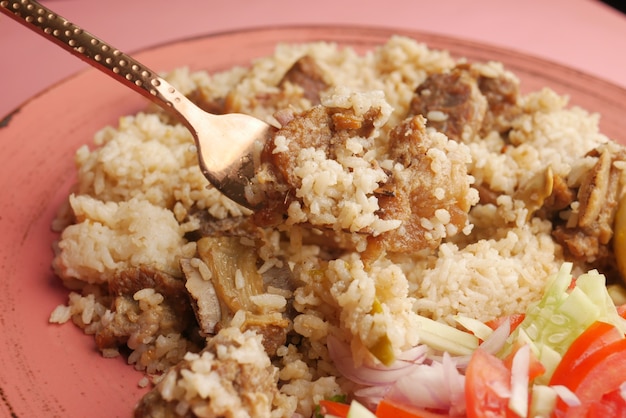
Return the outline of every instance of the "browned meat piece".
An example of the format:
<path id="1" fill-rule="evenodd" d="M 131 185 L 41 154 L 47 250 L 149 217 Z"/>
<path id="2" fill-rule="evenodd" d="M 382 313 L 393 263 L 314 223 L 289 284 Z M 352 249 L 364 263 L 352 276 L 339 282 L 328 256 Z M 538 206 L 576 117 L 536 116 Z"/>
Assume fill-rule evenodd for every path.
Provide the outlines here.
<path id="1" fill-rule="evenodd" d="M 426 134 L 423 116 L 414 116 L 397 127 L 390 133 L 390 157 L 406 166 L 406 175 L 402 177 L 393 177 L 384 187 L 393 190 L 393 195 L 386 194 L 379 196 L 380 216 L 385 219 L 399 219 L 403 221 L 402 227 L 382 234 L 379 239 L 383 241 L 387 250 L 394 252 L 412 252 L 427 248 L 433 248 L 440 244 L 441 239 L 432 239 L 429 235 L 429 230 L 425 228 L 422 221 L 434 218 L 436 210 L 443 209 L 449 213 L 449 224 L 459 231 L 466 225 L 469 210 L 472 204 L 469 198 L 470 185 L 467 179 L 467 169 L 465 161 L 449 156 L 451 165 L 447 172 L 437 173 L 432 170 L 433 162 L 427 151 L 435 145 L 431 137 Z M 445 195 L 436 197 L 435 189 L 439 190 Z"/>
<path id="2" fill-rule="evenodd" d="M 282 177 L 290 187 L 294 188 L 299 186 L 299 179 L 293 172 L 297 164 L 297 157 L 301 149 L 311 147 L 319 150 L 323 150 L 328 156 L 331 152 L 332 144 L 331 140 L 334 134 L 334 126 L 332 117 L 323 106 L 316 106 L 299 116 L 294 118 L 277 132 L 274 136 L 285 136 L 288 140 L 288 151 L 279 153 L 268 152 L 272 159 L 271 164 L 278 169 Z M 268 147 L 274 148 L 274 141 L 268 141 Z"/>
<path id="3" fill-rule="evenodd" d="M 519 115 L 522 110 L 518 104 L 519 96 L 519 82 L 505 73 L 492 75 L 481 71 L 480 67 L 462 63 L 447 73 L 434 74 L 429 77 L 417 88 L 409 109 L 409 115 L 424 115 L 428 120 L 428 125 L 446 134 L 449 138 L 459 141 L 471 140 L 476 133 L 485 134 L 493 130 L 503 134 L 510 130 L 513 119 Z"/>
<path id="4" fill-rule="evenodd" d="M 292 66 L 283 77 L 279 85 L 281 87 L 288 82 L 300 86 L 303 90 L 304 97 L 308 99 L 312 105 L 316 105 L 320 103 L 320 93 L 328 88 L 328 84 L 324 79 L 323 73 L 313 58 L 309 56 L 303 56 L 297 61 Z"/>
<path id="5" fill-rule="evenodd" d="M 577 259 L 587 263 L 591 263 L 613 269 L 614 257 L 610 244 L 613 234 L 613 227 L 615 215 L 622 185 L 620 181 L 622 170 L 615 162 L 620 161 L 626 161 L 626 148 L 615 146 L 607 146 L 593 151 L 592 155 L 598 156 L 597 162 L 584 177 L 577 192 L 578 210 L 573 213 L 565 224 L 560 224 L 554 229 L 553 234 L 556 240 L 564 246 L 568 253 Z"/>
<path id="6" fill-rule="evenodd" d="M 374 120 L 380 113 L 380 109 L 371 109 L 362 115 L 355 115 L 351 109 L 336 109 L 316 106 L 300 114 L 294 114 L 290 112 L 281 112 L 281 119 L 286 123 L 275 133 L 275 137 L 284 136 L 287 140 L 288 152 L 273 153 L 275 146 L 274 141 L 268 141 L 264 154 L 266 163 L 257 178 L 265 178 L 268 205 L 254 214 L 254 223 L 259 226 L 269 226 L 281 223 L 286 209 L 294 199 L 292 191 L 301 186 L 299 178 L 294 173 L 297 163 L 297 157 L 302 148 L 313 148 L 324 151 L 328 158 L 334 158 L 335 154 L 334 147 L 349 137 L 358 136 L 367 137 L 374 128 Z"/>
<path id="7" fill-rule="evenodd" d="M 348 137 L 357 136 L 367 137 L 374 128 L 374 120 L 380 113 L 380 109 L 371 109 L 362 115 L 355 115 L 351 109 L 334 109 L 317 106 L 297 116 L 292 115 L 284 126 L 276 132 L 275 136 L 284 136 L 288 142 L 288 152 L 275 153 L 271 152 L 275 146 L 274 141 L 268 141 L 268 157 L 272 166 L 277 168 L 287 185 L 292 188 L 299 187 L 299 178 L 292 172 L 296 167 L 296 159 L 301 149 L 310 147 L 324 151 L 329 158 L 334 158 L 333 147 Z"/>
<path id="8" fill-rule="evenodd" d="M 542 210 L 549 215 L 544 215 L 544 217 L 550 217 L 555 213 L 569 207 L 571 203 L 575 200 L 575 193 L 572 189 L 568 187 L 566 180 L 561 176 L 555 174 L 553 181 L 552 194 L 545 200 Z"/>
<path id="9" fill-rule="evenodd" d="M 274 113 L 282 110 L 291 108 L 302 111 L 320 103 L 320 93 L 329 87 L 322 70 L 310 56 L 303 56 L 292 65 L 283 75 L 275 87 L 262 91 L 251 97 L 246 93 L 234 89 L 229 92 L 224 99 L 224 113 L 242 113 L 261 114 Z"/>
<path id="10" fill-rule="evenodd" d="M 96 332 L 95 340 L 99 349 L 116 348 L 127 344 L 131 337 L 138 341 L 142 341 L 145 337 L 175 333 L 181 333 L 195 325 L 195 323 L 183 282 L 162 272 L 145 267 L 127 269 L 119 273 L 111 280 L 109 287 L 113 300 L 110 310 L 115 314 L 113 320 L 104 322 L 103 327 Z M 142 310 L 139 302 L 133 298 L 133 294 L 143 289 L 153 289 L 164 297 L 163 302 L 149 312 Z"/>
<path id="11" fill-rule="evenodd" d="M 286 319 L 282 319 L 277 321 L 270 317 L 262 315 L 257 315 L 247 314 L 245 322 L 242 327 L 242 331 L 251 330 L 263 337 L 262 344 L 267 354 L 271 357 L 276 356 L 277 350 L 286 343 L 287 337 L 287 330 L 290 324 L 290 322 Z"/>
<path id="12" fill-rule="evenodd" d="M 497 199 L 500 194 L 490 189 L 487 185 L 483 184 L 479 184 L 474 186 L 479 193 L 480 204 L 491 204 L 496 205 Z"/>
<path id="13" fill-rule="evenodd" d="M 109 283 L 109 292 L 115 295 L 133 294 L 141 289 L 150 288 L 154 288 L 166 294 L 177 296 L 181 289 L 181 281 L 163 272 L 146 267 L 138 267 L 121 271 L 114 276 Z"/>
<path id="14" fill-rule="evenodd" d="M 214 417 L 231 417 L 240 416 L 243 411 L 249 416 L 269 416 L 273 400 L 277 393 L 277 384 L 278 378 L 277 369 L 273 367 L 263 352 L 257 352 L 258 359 L 250 359 L 255 345 L 242 341 L 241 337 L 224 336 L 221 332 L 208 343 L 206 349 L 194 358 L 187 358 L 168 371 L 156 386 L 141 399 L 134 411 L 135 418 L 146 417 L 154 418 L 207 416 Z M 207 385 L 198 385 L 200 381 L 212 382 Z M 197 379 L 190 378 L 191 375 L 197 376 Z M 234 330 L 228 330 L 231 335 Z M 244 334 L 248 339 L 250 334 Z"/>
<path id="15" fill-rule="evenodd" d="M 514 199 L 523 201 L 528 212 L 527 217 L 529 219 L 534 216 L 543 207 L 545 203 L 553 194 L 554 180 L 553 169 L 549 166 L 547 168 L 534 174 L 534 175 L 521 184 L 519 186 L 513 196 Z"/>
<path id="16" fill-rule="evenodd" d="M 377 248 L 376 241 L 384 243 L 379 247 L 394 252 L 409 252 L 436 246 L 444 236 L 452 236 L 466 226 L 468 213 L 474 194 L 470 192 L 469 180 L 467 176 L 467 161 L 460 154 L 448 153 L 443 149 L 448 142 L 446 138 L 429 136 L 424 125 L 425 119 L 420 115 L 408 119 L 389 134 L 389 157 L 407 168 L 403 174 L 391 174 L 391 178 L 376 191 L 380 207 L 379 216 L 385 220 L 399 220 L 403 222 L 401 227 L 371 240 L 371 248 Z M 293 117 L 275 135 L 286 137 L 287 152 L 273 153 L 274 141 L 270 141 L 267 154 L 271 158 L 269 166 L 278 171 L 277 177 L 286 188 L 286 194 L 273 200 L 284 204 L 282 211 L 293 198 L 289 191 L 300 187 L 300 178 L 295 173 L 298 155 L 301 149 L 311 147 L 324 152 L 329 159 L 336 158 L 335 150 L 349 138 L 356 136 L 365 137 L 371 133 L 376 119 L 380 113 L 380 109 L 372 108 L 360 115 L 354 113 L 353 109 L 326 108 L 319 106 Z M 445 156 L 445 172 L 435 173 L 433 167 L 437 166 L 429 152 L 431 148 L 439 148 Z M 439 222 L 435 218 L 437 213 L 444 217 L 445 231 L 433 233 L 433 228 L 426 225 Z M 335 242 L 321 234 L 326 247 L 334 244 L 343 249 L 338 231 L 334 231 Z M 277 211 L 281 206 L 274 206 L 267 211 Z M 374 234 L 364 228 L 362 234 Z M 372 250 L 372 257 L 377 252 Z"/>
<path id="17" fill-rule="evenodd" d="M 422 115 L 428 119 L 428 125 L 444 133 L 451 139 L 458 141 L 467 141 L 480 131 L 488 107 L 487 100 L 480 91 L 476 80 L 465 66 L 459 66 L 447 73 L 440 73 L 431 75 L 421 84 L 417 87 L 409 109 L 409 116 Z"/>
<path id="18" fill-rule="evenodd" d="M 189 313 L 188 301 L 183 281 L 163 272 L 146 266 L 142 266 L 121 271 L 114 276 L 109 283 L 109 290 L 112 295 L 123 296 L 131 296 L 139 290 L 150 288 L 163 295 L 168 302 L 177 313 L 182 317 Z"/>
<path id="19" fill-rule="evenodd" d="M 259 232 L 257 226 L 253 223 L 251 218 L 246 216 L 236 217 L 229 217 L 222 219 L 213 218 L 207 210 L 200 210 L 196 208 L 192 208 L 189 213 L 189 217 L 198 221 L 200 229 L 186 233 L 185 238 L 189 241 L 196 241 L 206 236 L 224 235 L 244 237 L 252 239 L 258 238 Z"/>
<path id="20" fill-rule="evenodd" d="M 505 75 L 500 75 L 493 77 L 489 77 L 481 74 L 477 76 L 478 87 L 480 91 L 487 99 L 488 107 L 481 129 L 481 134 L 486 134 L 491 131 L 494 130 L 500 133 L 504 133 L 510 130 L 512 121 L 521 114 L 522 110 L 518 103 L 520 95 L 518 81 Z"/>
<path id="21" fill-rule="evenodd" d="M 317 106 L 297 117 L 292 111 L 283 111 L 277 112 L 277 119 L 283 122 L 283 127 L 275 133 L 275 137 L 282 135 L 290 139 L 287 152 L 277 153 L 273 152 L 275 145 L 274 141 L 268 141 L 263 155 L 264 163 L 256 175 L 266 195 L 265 205 L 254 213 L 253 218 L 254 223 L 260 227 L 273 226 L 282 223 L 288 207 L 294 198 L 292 191 L 298 186 L 299 180 L 293 171 L 297 163 L 297 155 L 302 147 L 312 147 L 329 152 L 332 135 L 332 120 L 323 107 Z"/>

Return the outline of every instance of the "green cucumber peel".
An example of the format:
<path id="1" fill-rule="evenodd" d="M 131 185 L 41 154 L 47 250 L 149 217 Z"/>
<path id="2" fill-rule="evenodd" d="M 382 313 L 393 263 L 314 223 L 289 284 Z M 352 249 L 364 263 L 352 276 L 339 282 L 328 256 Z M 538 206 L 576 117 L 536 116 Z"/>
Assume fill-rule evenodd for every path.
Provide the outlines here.
<path id="1" fill-rule="evenodd" d="M 574 340 L 596 321 L 602 321 L 612 324 L 622 331 L 626 331 L 626 323 L 619 315 L 606 287 L 606 279 L 603 275 L 594 270 L 580 276 L 571 290 L 572 278 L 572 263 L 567 262 L 562 265 L 558 272 L 549 278 L 542 299 L 528 307 L 525 318 L 518 327 L 509 337 L 499 355 L 503 358 L 511 352 L 517 343 L 528 343 L 535 354 L 546 368 L 546 373 L 538 379 L 538 383 L 547 382 L 563 356 Z"/>

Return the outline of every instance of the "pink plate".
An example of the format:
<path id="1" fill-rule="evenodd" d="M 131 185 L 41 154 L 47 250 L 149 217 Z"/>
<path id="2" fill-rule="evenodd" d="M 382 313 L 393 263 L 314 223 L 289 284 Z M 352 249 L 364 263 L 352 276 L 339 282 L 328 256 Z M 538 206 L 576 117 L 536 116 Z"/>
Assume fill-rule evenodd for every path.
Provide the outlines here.
<path id="1" fill-rule="evenodd" d="M 119 116 L 138 111 L 146 105 L 145 99 L 95 70 L 90 69 L 68 79 L 33 98 L 0 122 L 0 228 L 2 245 L 0 249 L 0 415 L 18 417 L 130 417 L 135 404 L 145 390 L 137 386 L 143 374 L 126 365 L 124 359 L 103 359 L 96 350 L 92 337 L 84 335 L 72 324 L 48 325 L 48 316 L 55 306 L 66 301 L 67 291 L 61 287 L 51 271 L 52 244 L 57 236 L 49 228 L 57 209 L 66 196 L 74 177 L 73 154 L 80 145 L 91 143 L 94 132 L 108 124 L 115 124 Z M 392 34 L 407 35 L 436 48 L 449 50 L 454 56 L 477 60 L 499 60 L 519 76 L 525 93 L 548 85 L 561 94 L 569 94 L 572 103 L 602 114 L 601 129 L 615 140 L 626 143 L 626 90 L 598 79 L 562 66 L 526 55 L 485 45 L 429 34 L 380 28 L 288 27 L 257 29 L 219 34 L 173 43 L 136 54 L 137 58 L 152 69 L 160 71 L 182 66 L 213 71 L 224 70 L 234 65 L 247 65 L 251 59 L 270 53 L 278 42 L 334 41 L 364 51 L 384 42 Z"/>

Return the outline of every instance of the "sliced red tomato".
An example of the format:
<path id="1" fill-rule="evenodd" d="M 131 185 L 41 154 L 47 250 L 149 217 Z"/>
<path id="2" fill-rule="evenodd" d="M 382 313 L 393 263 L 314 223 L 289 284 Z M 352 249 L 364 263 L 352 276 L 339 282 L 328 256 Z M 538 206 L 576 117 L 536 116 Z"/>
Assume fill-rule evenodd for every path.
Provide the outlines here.
<path id="1" fill-rule="evenodd" d="M 558 381 L 551 380 L 550 384 L 563 384 L 576 394 L 581 403 L 581 406 L 569 407 L 559 400 L 556 407 L 556 416 L 569 418 L 574 417 L 586 417 L 587 412 L 595 402 L 601 401 L 603 396 L 618 389 L 620 385 L 626 381 L 626 339 L 622 339 L 597 349 L 576 366 L 575 373 L 560 377 Z"/>
<path id="2" fill-rule="evenodd" d="M 327 414 L 335 416 L 340 418 L 344 418 L 347 416 L 350 406 L 349 404 L 328 400 L 320 400 L 319 403 L 323 414 Z"/>
<path id="3" fill-rule="evenodd" d="M 481 349 L 479 347 L 473 354 L 466 370 L 465 394 L 467 413 L 467 418 L 485 418 L 512 417 L 516 415 L 509 409 L 508 405 L 511 387 L 511 372 L 505 365 L 503 361 Z"/>
<path id="4" fill-rule="evenodd" d="M 514 314 L 494 319 L 486 322 L 486 325 L 490 327 L 491 329 L 495 330 L 507 320 L 510 322 L 510 332 L 513 332 L 525 318 L 525 314 L 522 313 L 518 314 Z"/>
<path id="5" fill-rule="evenodd" d="M 584 360 L 599 349 L 613 343 L 623 339 L 622 333 L 614 326 L 605 322 L 597 321 L 587 328 L 572 344 L 555 370 L 551 378 L 550 384 L 563 384 L 568 381 L 569 377 Z"/>
<path id="6" fill-rule="evenodd" d="M 419 408 L 413 407 L 408 405 L 404 405 L 398 402 L 384 398 L 377 406 L 376 417 L 381 418 L 448 418 L 448 414 L 440 414 Z"/>
<path id="7" fill-rule="evenodd" d="M 626 400 L 622 395 L 620 389 L 616 389 L 602 396 L 601 400 L 591 404 L 587 414 L 587 418 L 605 418 L 609 417 L 614 418 L 626 418 Z"/>
<path id="8" fill-rule="evenodd" d="M 618 305 L 617 310 L 618 314 L 623 318 L 626 319 L 626 304 L 624 304 L 619 306 Z"/>

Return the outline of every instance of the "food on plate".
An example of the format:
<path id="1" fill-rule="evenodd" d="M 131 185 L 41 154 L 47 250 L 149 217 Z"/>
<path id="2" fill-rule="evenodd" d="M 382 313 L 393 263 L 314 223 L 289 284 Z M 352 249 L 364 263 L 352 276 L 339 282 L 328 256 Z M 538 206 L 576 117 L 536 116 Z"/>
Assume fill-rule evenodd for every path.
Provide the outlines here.
<path id="1" fill-rule="evenodd" d="M 76 152 L 77 182 L 54 226 L 61 231 L 52 266 L 69 291 L 69 301 L 52 312 L 51 323 L 72 322 L 94 337 L 95 344 L 105 357 L 123 356 L 147 377 L 139 383 L 151 387 L 135 408 L 135 416 L 311 416 L 323 414 L 362 416 L 364 408 L 379 416 L 480 416 L 485 404 L 515 416 L 569 408 L 620 408 L 626 383 L 610 380 L 601 391 L 589 389 L 608 365 L 591 352 L 577 365 L 569 352 L 588 352 L 584 341 L 606 341 L 597 349 L 624 365 L 624 322 L 610 295 L 618 295 L 624 269 L 626 149 L 598 131 L 599 116 L 574 106 L 549 88 L 523 94 L 516 76 L 497 62 L 468 62 L 399 35 L 364 55 L 332 43 L 278 44 L 274 54 L 222 73 L 191 72 L 183 68 L 168 73 L 167 79 L 205 110 L 215 113 L 242 112 L 265 120 L 276 127 L 253 183 L 266 204 L 254 213 L 223 197 L 201 174 L 190 133 L 162 110 L 150 107 L 96 133 L 94 147 L 84 145 Z M 574 367 L 585 372 L 576 382 L 569 381 L 563 370 Z"/>

